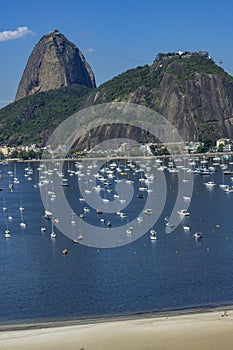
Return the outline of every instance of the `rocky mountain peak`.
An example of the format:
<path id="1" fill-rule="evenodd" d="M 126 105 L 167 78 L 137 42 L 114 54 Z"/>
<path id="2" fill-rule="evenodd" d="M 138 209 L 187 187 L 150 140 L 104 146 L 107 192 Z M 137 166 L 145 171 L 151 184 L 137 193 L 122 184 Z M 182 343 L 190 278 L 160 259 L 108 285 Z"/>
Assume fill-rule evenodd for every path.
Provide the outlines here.
<path id="1" fill-rule="evenodd" d="M 96 87 L 94 75 L 89 65 L 85 59 L 81 51 L 61 33 L 57 30 L 52 31 L 42 37 L 33 50 L 29 58 L 17 90 L 16 100 L 39 92 L 57 89 L 75 84 L 83 85 L 90 88 L 94 88 Z"/>

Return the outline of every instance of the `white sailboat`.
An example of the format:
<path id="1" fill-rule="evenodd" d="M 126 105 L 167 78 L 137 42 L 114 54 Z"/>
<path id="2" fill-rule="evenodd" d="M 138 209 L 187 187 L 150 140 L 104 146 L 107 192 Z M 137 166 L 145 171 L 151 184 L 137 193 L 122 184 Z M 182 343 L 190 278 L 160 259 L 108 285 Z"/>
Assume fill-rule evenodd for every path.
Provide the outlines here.
<path id="1" fill-rule="evenodd" d="M 19 208 L 20 212 L 24 211 L 24 208 L 22 204 L 22 199 L 20 202 L 20 207 Z"/>
<path id="2" fill-rule="evenodd" d="M 53 220 L 51 220 L 52 226 L 52 228 L 50 236 L 52 239 L 56 238 L 56 233 L 54 231 L 54 224 Z"/>
<path id="3" fill-rule="evenodd" d="M 79 233 L 77 239 L 79 241 L 83 239 L 83 237 L 81 233 Z"/>
<path id="4" fill-rule="evenodd" d="M 186 209 L 182 209 L 176 212 L 181 216 L 189 216 L 190 214 Z"/>
<path id="5" fill-rule="evenodd" d="M 75 228 L 73 225 L 72 229 L 73 227 L 73 232 L 74 236 L 73 243 L 79 243 L 82 239 L 83 241 L 83 236 L 80 230 L 79 229 L 78 235 Z"/>
<path id="6" fill-rule="evenodd" d="M 16 185 L 17 184 L 20 182 L 18 176 L 17 178 L 16 169 L 16 165 L 15 163 L 14 172 L 14 176 L 13 181 Z"/>
<path id="7" fill-rule="evenodd" d="M 47 210 L 45 210 L 45 212 L 44 217 L 49 220 L 51 220 L 53 215 L 51 211 Z"/>
<path id="8" fill-rule="evenodd" d="M 7 206 L 6 205 L 5 198 L 3 198 L 3 205 L 2 209 L 3 211 L 7 211 Z"/>
<path id="9" fill-rule="evenodd" d="M 155 230 L 153 229 L 151 229 L 150 232 L 150 239 L 153 240 L 157 240 L 157 235 Z"/>
<path id="10" fill-rule="evenodd" d="M 73 212 L 71 212 L 71 224 L 74 225 L 76 224 L 75 217 L 75 213 Z"/>
<path id="11" fill-rule="evenodd" d="M 5 238 L 10 238 L 11 236 L 10 231 L 8 227 L 8 222 L 6 218 L 6 227 L 5 234 Z"/>
<path id="12" fill-rule="evenodd" d="M 5 231 L 5 238 L 10 238 L 11 236 L 10 232 L 7 228 Z"/>
<path id="13" fill-rule="evenodd" d="M 128 227 L 126 230 L 126 232 L 127 236 L 131 236 L 133 231 L 133 227 Z"/>
<path id="14" fill-rule="evenodd" d="M 127 222 L 126 235 L 129 237 L 131 237 L 133 232 L 133 226 L 130 226 L 129 217 L 127 217 Z"/>
<path id="15" fill-rule="evenodd" d="M 69 185 L 68 180 L 67 178 L 62 178 L 61 185 L 61 186 L 66 187 L 70 186 Z"/>
<path id="16" fill-rule="evenodd" d="M 222 176 L 222 181 L 219 185 L 220 188 L 224 190 L 226 188 L 227 188 L 228 185 L 225 183 L 224 173 L 222 169 L 221 170 L 222 175 L 221 178 Z"/>
<path id="17" fill-rule="evenodd" d="M 43 225 L 42 225 L 40 230 L 42 231 L 40 232 L 45 232 L 46 231 L 46 227 Z"/>
<path id="18" fill-rule="evenodd" d="M 202 234 L 199 232 L 197 232 L 193 234 L 193 237 L 198 240 L 202 238 Z"/>
<path id="19" fill-rule="evenodd" d="M 212 180 L 209 181 L 204 183 L 204 185 L 210 188 L 214 187 L 216 185 L 214 181 Z"/>
<path id="20" fill-rule="evenodd" d="M 21 210 L 21 218 L 20 227 L 24 229 L 25 227 L 26 229 L 26 223 L 24 221 L 23 217 L 23 213 Z"/>

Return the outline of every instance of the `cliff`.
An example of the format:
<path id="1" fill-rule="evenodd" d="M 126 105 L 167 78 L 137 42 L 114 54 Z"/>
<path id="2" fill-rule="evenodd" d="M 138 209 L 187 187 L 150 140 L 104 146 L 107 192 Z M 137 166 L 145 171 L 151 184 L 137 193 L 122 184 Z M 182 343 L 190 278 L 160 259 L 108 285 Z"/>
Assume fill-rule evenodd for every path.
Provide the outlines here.
<path id="1" fill-rule="evenodd" d="M 225 72 L 222 68 L 215 64 L 206 52 L 200 52 L 196 53 L 186 53 L 182 55 L 176 54 L 158 54 L 155 60 L 151 66 L 147 65 L 130 70 L 116 77 L 102 85 L 89 96 L 86 102 L 86 106 L 95 103 L 101 103 L 113 101 L 126 101 L 146 106 L 160 113 L 164 116 L 177 128 L 184 139 L 197 141 L 204 136 L 208 135 L 214 138 L 226 137 L 233 138 L 233 78 Z"/>
<path id="2" fill-rule="evenodd" d="M 56 30 L 47 35 L 43 36 L 31 53 L 19 84 L 16 96 L 16 100 L 40 92 L 58 89 L 62 87 L 66 87 L 75 84 L 83 85 L 89 88 L 94 88 L 96 87 L 94 75 L 89 65 L 80 50 L 62 34 Z"/>
<path id="3" fill-rule="evenodd" d="M 92 105 L 115 101 L 124 101 L 143 105 L 160 113 L 170 121 L 179 131 L 185 141 L 198 141 L 209 140 L 212 144 L 218 138 L 225 137 L 233 139 L 233 77 L 228 74 L 212 60 L 206 52 L 158 54 L 152 64 L 128 70 L 98 87 L 93 89 L 94 83 L 94 77 L 89 79 L 89 88 L 82 83 L 44 92 L 39 92 L 21 99 L 7 106 L 0 111 L 0 142 L 11 144 L 27 144 L 31 142 L 37 142 L 44 143 L 55 127 L 63 120 L 78 110 Z M 141 130 L 132 130 L 123 125 L 108 125 L 93 131 L 91 135 L 83 136 L 77 144 L 79 148 L 88 148 L 106 139 L 120 136 L 133 138 L 137 141 L 143 142 L 148 141 L 148 135 L 143 135 Z M 52 33 L 52 37 L 61 36 L 61 34 Z M 49 36 L 45 36 L 47 41 Z"/>

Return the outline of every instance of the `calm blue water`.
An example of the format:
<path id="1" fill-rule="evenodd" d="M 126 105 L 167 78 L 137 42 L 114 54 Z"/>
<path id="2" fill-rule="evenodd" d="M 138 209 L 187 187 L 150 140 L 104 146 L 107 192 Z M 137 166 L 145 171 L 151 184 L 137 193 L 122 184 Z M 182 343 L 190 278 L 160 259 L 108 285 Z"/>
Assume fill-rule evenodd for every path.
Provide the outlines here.
<path id="1" fill-rule="evenodd" d="M 62 319 L 133 313 L 208 306 L 233 303 L 233 193 L 227 194 L 217 186 L 210 190 L 203 184 L 211 178 L 195 175 L 193 195 L 189 210 L 192 215 L 184 221 L 191 226 L 190 232 L 185 232 L 181 224 L 171 235 L 165 232 L 164 216 L 168 215 L 176 194 L 176 174 L 166 174 L 169 189 L 166 206 L 155 228 L 158 234 L 158 241 L 152 242 L 147 234 L 131 244 L 119 248 L 105 249 L 90 248 L 73 242 L 56 230 L 57 237 L 54 241 L 50 237 L 50 222 L 46 221 L 47 229 L 46 233 L 41 233 L 40 228 L 43 221 L 42 216 L 44 211 L 39 190 L 32 187 L 38 181 L 37 164 L 29 165 L 35 169 L 30 182 L 24 175 L 25 163 L 18 163 L 16 170 L 21 183 L 14 185 L 14 192 L 10 192 L 8 185 L 13 178 L 6 172 L 15 170 L 14 164 L 0 165 L 2 177 L 0 184 L 3 189 L 0 193 L 0 209 L 2 201 L 8 208 L 7 214 L 1 210 L 0 231 L 0 276 L 1 280 L 0 295 L 0 321 L 4 323 L 9 322 Z M 66 190 L 70 202 L 74 201 L 74 208 L 79 205 L 71 189 L 76 180 L 75 176 L 69 179 L 70 185 Z M 26 229 L 21 229 L 19 207 L 21 202 L 25 208 L 23 216 L 27 225 Z M 8 222 L 11 233 L 10 240 L 4 237 L 7 215 L 12 215 L 13 220 Z M 191 235 L 197 231 L 203 232 L 203 239 L 197 242 Z M 222 178 L 220 167 L 212 177 L 219 184 Z M 65 247 L 69 253 L 65 256 L 61 253 Z M 90 220 L 97 223 L 97 213 Z M 225 176 L 226 181 L 231 182 L 230 176 Z M 141 204 L 136 204 L 135 212 L 138 208 Z M 216 229 L 216 225 L 221 225 L 220 229 Z M 116 226 L 120 223 L 116 219 Z"/>

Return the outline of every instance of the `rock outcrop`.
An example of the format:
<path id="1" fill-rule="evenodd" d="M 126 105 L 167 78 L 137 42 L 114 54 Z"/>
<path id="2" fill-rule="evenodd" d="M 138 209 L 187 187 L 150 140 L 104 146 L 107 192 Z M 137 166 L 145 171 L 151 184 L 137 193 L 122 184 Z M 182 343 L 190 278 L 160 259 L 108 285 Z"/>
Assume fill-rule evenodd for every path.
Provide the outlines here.
<path id="1" fill-rule="evenodd" d="M 56 30 L 47 35 L 43 36 L 33 50 L 29 58 L 18 88 L 16 96 L 16 100 L 40 92 L 58 89 L 62 87 L 70 86 L 74 84 L 77 84 L 92 88 L 96 87 L 94 75 L 89 65 L 80 50 L 62 34 Z"/>
<path id="2" fill-rule="evenodd" d="M 203 52 L 197 53 L 189 53 L 183 56 L 177 54 L 159 55 L 151 66 L 138 67 L 122 74 L 99 87 L 98 89 L 93 91 L 93 95 L 89 96 L 86 102 L 86 106 L 96 103 L 101 103 L 113 101 L 125 101 L 146 106 L 160 113 L 168 119 L 179 131 L 184 140 L 189 141 L 189 140 L 196 141 L 202 139 L 202 133 L 215 139 L 222 137 L 233 138 L 233 78 L 229 75 L 211 59 L 207 53 Z"/>
<path id="3" fill-rule="evenodd" d="M 41 39 L 37 46 L 42 49 L 35 48 L 29 60 L 17 94 L 19 100 L 4 108 L 0 112 L 0 142 L 4 144 L 24 144 L 37 141 L 35 134 L 43 135 L 43 142 L 46 142 L 47 137 L 58 124 L 73 113 L 83 108 L 102 103 L 123 101 L 142 105 L 158 112 L 170 121 L 178 130 L 184 141 L 205 141 L 213 145 L 216 139 L 224 137 L 233 139 L 233 77 L 228 74 L 210 58 L 207 52 L 159 54 L 151 65 L 146 65 L 129 70 L 112 79 L 95 89 L 94 75 L 78 49 L 58 32 L 53 32 Z M 88 149 L 105 140 L 119 137 L 132 139 L 139 142 L 146 142 L 151 139 L 151 135 L 143 134 L 141 129 L 132 130 L 126 125 L 108 124 L 82 136 L 77 142 L 78 149 Z M 77 74 L 77 64 L 73 64 L 67 57 L 82 57 L 78 72 L 84 71 L 83 75 Z M 44 91 L 46 84 L 49 91 L 35 94 L 35 91 Z M 72 85 L 56 90 L 52 90 L 66 84 Z M 37 62 L 37 68 L 33 67 L 32 62 Z M 21 98 L 23 94 L 32 96 Z M 45 86 L 41 84 L 42 80 L 46 82 Z M 33 59 L 34 55 L 39 57 Z"/>

